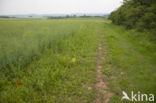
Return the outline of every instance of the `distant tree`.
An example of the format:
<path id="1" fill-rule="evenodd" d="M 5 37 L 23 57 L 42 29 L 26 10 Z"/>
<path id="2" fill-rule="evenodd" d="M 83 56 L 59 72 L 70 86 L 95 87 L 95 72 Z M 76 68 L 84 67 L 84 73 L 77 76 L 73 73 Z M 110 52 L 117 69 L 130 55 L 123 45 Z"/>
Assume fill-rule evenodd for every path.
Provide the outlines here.
<path id="1" fill-rule="evenodd" d="M 0 16 L 0 18 L 11 18 L 8 16 Z"/>

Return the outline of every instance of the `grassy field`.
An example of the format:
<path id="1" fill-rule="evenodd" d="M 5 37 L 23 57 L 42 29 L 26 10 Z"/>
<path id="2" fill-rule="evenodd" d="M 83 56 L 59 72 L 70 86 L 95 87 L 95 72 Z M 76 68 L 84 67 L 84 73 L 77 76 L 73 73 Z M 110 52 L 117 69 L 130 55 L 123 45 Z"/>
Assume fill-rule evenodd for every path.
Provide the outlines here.
<path id="1" fill-rule="evenodd" d="M 43 21 L 1 21 L 1 37 L 1 49 L 3 46 L 1 57 L 1 78 L 0 83 L 1 87 L 0 91 L 0 98 L 1 103 L 44 103 L 49 103 L 53 102 L 62 103 L 68 103 L 91 102 L 93 99 L 94 92 L 93 94 L 94 89 L 88 90 L 88 87 L 92 87 L 94 80 L 94 65 L 96 54 L 96 48 L 97 28 L 99 27 L 99 23 L 95 24 L 96 23 L 86 20 L 45 20 Z M 20 87 L 16 84 L 21 81 L 22 85 Z"/>
<path id="2" fill-rule="evenodd" d="M 95 81 L 96 77 L 96 63 L 99 29 L 100 27 L 103 47 L 106 53 L 103 53 L 105 59 L 101 62 L 103 66 L 102 71 L 106 78 L 104 78 L 108 83 L 108 90 L 114 94 L 111 98 L 110 103 L 130 103 L 127 101 L 121 101 L 122 93 L 124 89 L 128 94 L 132 91 L 144 93 L 151 93 L 156 94 L 156 81 L 155 83 L 156 75 L 156 49 L 155 36 L 151 35 L 145 36 L 144 33 L 139 33 L 135 31 L 129 31 L 121 27 L 113 25 L 109 20 L 100 18 L 89 19 L 85 18 L 86 19 L 70 19 L 48 20 L 0 20 L 0 103 L 93 103 L 96 97 Z M 21 83 L 21 85 L 17 85 L 17 83 Z"/>

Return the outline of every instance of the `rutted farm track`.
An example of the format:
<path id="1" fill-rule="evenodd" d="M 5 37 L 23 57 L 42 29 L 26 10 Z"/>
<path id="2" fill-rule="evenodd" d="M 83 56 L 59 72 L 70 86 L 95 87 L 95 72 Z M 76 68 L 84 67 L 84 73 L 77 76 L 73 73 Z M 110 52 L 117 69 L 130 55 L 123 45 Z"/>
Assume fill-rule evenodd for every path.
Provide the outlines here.
<path id="1" fill-rule="evenodd" d="M 102 63 L 105 59 L 104 55 L 102 54 L 104 47 L 103 49 L 103 45 L 101 41 L 103 41 L 100 39 L 102 39 L 101 35 L 104 34 L 101 32 L 104 32 L 100 29 L 103 27 L 99 27 L 98 38 L 98 46 L 97 51 L 96 66 L 96 70 L 97 68 L 96 73 L 97 71 L 96 76 L 96 84 L 95 84 L 97 95 L 96 93 L 95 103 L 108 103 L 111 97 L 112 97 L 112 93 L 111 93 L 107 91 L 108 87 L 106 77 L 107 76 L 102 73 L 103 68 Z M 107 52 L 105 48 L 104 53 L 105 53 Z"/>

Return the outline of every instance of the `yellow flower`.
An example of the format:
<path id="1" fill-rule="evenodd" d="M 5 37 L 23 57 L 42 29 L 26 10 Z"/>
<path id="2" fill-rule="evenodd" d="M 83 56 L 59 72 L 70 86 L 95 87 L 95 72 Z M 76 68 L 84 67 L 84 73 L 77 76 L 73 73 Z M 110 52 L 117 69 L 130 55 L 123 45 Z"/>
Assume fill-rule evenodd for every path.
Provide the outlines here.
<path id="1" fill-rule="evenodd" d="M 76 58 L 72 58 L 72 61 L 73 63 L 76 62 Z"/>

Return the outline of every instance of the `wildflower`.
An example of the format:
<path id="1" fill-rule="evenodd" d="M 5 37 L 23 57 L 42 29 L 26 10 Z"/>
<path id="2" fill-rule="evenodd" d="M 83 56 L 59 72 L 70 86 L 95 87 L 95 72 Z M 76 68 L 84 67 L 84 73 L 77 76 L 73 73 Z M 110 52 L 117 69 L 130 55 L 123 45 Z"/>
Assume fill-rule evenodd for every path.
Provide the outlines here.
<path id="1" fill-rule="evenodd" d="M 72 58 L 72 61 L 73 63 L 76 62 L 76 58 Z"/>
<path id="2" fill-rule="evenodd" d="M 21 85 L 21 83 L 19 82 L 16 84 Z"/>

